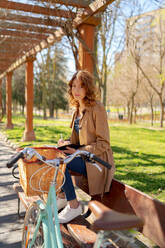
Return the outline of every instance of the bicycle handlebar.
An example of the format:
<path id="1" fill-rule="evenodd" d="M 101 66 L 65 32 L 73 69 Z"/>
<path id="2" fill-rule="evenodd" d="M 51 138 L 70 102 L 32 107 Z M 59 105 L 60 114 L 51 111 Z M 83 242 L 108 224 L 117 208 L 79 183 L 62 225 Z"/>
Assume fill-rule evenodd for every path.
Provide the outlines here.
<path id="1" fill-rule="evenodd" d="M 14 156 L 7 162 L 6 166 L 9 168 L 13 167 L 13 166 L 19 159 L 24 157 L 24 153 L 22 152 L 20 152 Z"/>
<path id="2" fill-rule="evenodd" d="M 68 157 L 61 159 L 63 158 L 57 158 L 50 160 L 44 160 L 42 156 L 32 148 L 24 148 L 24 149 L 9 160 L 6 165 L 7 165 L 8 168 L 10 168 L 21 158 L 27 157 L 25 158 L 30 159 L 35 155 L 39 160 L 40 160 L 45 163 L 49 165 L 50 164 L 54 166 L 58 165 L 60 162 L 61 161 L 66 164 L 67 164 L 73 160 L 76 157 L 80 155 L 81 156 L 86 156 L 84 157 L 88 160 L 87 161 L 91 162 L 95 161 L 101 164 L 106 167 L 106 168 L 111 169 L 112 166 L 108 163 L 102 160 L 94 154 L 91 153 L 87 151 L 82 150 L 78 150 L 72 154 L 67 156 Z"/>
<path id="3" fill-rule="evenodd" d="M 93 154 L 89 155 L 91 156 L 93 160 L 101 164 L 106 167 L 106 168 L 111 169 L 112 166 L 108 163 L 109 162 L 104 161 L 95 155 Z"/>

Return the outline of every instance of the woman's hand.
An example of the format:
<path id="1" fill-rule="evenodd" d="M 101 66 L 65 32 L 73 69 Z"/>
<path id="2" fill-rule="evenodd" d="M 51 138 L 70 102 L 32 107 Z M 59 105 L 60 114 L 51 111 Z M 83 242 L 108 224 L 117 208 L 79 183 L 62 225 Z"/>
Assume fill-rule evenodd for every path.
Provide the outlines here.
<path id="1" fill-rule="evenodd" d="M 65 147 L 68 149 L 64 150 L 65 153 L 70 154 L 74 153 L 76 150 L 76 149 L 69 147 Z"/>
<path id="2" fill-rule="evenodd" d="M 70 144 L 70 141 L 66 141 L 62 139 L 59 139 L 58 142 L 58 146 L 62 146 Z"/>

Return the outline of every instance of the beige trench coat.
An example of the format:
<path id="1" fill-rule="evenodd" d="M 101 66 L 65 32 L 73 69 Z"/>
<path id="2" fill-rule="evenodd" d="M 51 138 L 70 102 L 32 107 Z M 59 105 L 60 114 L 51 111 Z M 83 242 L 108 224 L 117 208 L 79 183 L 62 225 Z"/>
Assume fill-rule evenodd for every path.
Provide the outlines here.
<path id="1" fill-rule="evenodd" d="M 100 102 L 96 102 L 95 106 L 86 107 L 81 118 L 79 122 L 79 137 L 74 128 L 74 121 L 77 115 L 77 111 L 74 112 L 71 124 L 72 131 L 71 138 L 71 143 L 76 144 L 80 143 L 80 145 L 84 145 L 80 150 L 85 150 L 95 154 L 100 158 L 108 162 L 112 165 L 111 171 L 99 164 L 102 169 L 102 173 L 88 162 L 86 162 L 87 175 L 89 190 L 90 195 L 101 194 L 109 191 L 110 185 L 115 171 L 115 167 L 113 158 L 113 154 L 110 146 L 109 129 L 107 119 L 107 114 L 104 107 Z"/>

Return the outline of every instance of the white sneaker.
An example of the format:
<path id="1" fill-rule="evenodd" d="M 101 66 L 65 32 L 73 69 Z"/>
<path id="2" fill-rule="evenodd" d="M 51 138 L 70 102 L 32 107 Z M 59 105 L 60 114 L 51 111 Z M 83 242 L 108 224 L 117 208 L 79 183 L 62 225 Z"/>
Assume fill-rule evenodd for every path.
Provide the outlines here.
<path id="1" fill-rule="evenodd" d="M 82 214 L 82 208 L 80 204 L 79 204 L 78 208 L 74 209 L 75 208 L 70 208 L 70 206 L 68 203 L 67 206 L 58 214 L 59 222 L 60 223 L 67 223 L 69 222 L 78 216 Z"/>
<path id="2" fill-rule="evenodd" d="M 63 208 L 67 205 L 67 201 L 66 198 L 61 198 L 57 197 L 57 206 L 58 210 L 59 210 Z"/>

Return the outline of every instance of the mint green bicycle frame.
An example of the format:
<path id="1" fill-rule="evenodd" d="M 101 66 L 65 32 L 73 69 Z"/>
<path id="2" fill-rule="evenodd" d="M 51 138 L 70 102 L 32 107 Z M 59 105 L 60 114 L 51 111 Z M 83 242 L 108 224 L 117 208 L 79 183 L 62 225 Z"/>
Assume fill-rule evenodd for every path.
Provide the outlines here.
<path id="1" fill-rule="evenodd" d="M 38 233 L 41 221 L 42 221 L 44 240 L 44 248 L 63 248 L 62 235 L 61 237 L 60 227 L 58 219 L 58 214 L 56 196 L 55 184 L 55 180 L 54 180 L 51 184 L 49 190 L 47 202 L 45 205 L 41 200 L 36 201 L 39 207 L 40 211 L 35 229 L 32 240 L 27 248 L 31 248 L 35 241 L 37 233 Z M 58 169 L 56 166 L 54 178 L 55 179 L 56 179 Z"/>
<path id="2" fill-rule="evenodd" d="M 46 204 L 43 201 L 39 200 L 35 202 L 37 205 L 39 210 L 39 214 L 37 218 L 37 224 L 36 224 L 32 239 L 28 245 L 28 248 L 32 248 L 37 237 L 38 232 L 42 222 L 44 242 L 42 246 L 45 248 L 63 248 L 62 235 L 61 237 L 60 227 L 58 219 L 58 211 L 57 206 L 56 195 L 55 184 L 57 176 L 57 173 L 59 169 L 60 159 L 58 164 L 58 160 L 51 164 L 57 165 L 58 166 L 51 166 L 55 168 L 55 171 L 53 181 L 50 186 L 48 194 L 48 198 Z M 81 155 L 86 155 L 89 161 L 90 158 L 91 160 L 91 164 L 97 168 L 100 172 L 101 168 L 95 163 L 92 162 L 94 161 L 99 162 L 105 166 L 110 169 L 111 167 L 109 164 L 103 161 L 97 157 L 93 154 L 86 151 L 78 150 L 77 151 L 63 160 L 63 164 L 65 165 L 73 160 L 76 156 Z M 15 162 L 20 158 L 24 158 L 25 153 L 29 159 L 33 157 L 34 155 L 40 160 L 50 166 L 51 162 L 54 160 L 43 160 L 42 156 L 36 152 L 35 151 L 34 149 L 30 148 L 23 148 L 25 149 L 21 152 L 8 163 L 8 168 L 12 167 Z M 101 244 L 103 247 L 103 242 L 107 235 L 107 232 L 103 231 L 100 231 L 99 235 L 97 235 L 97 239 L 94 245 L 94 248 L 100 248 Z"/>

